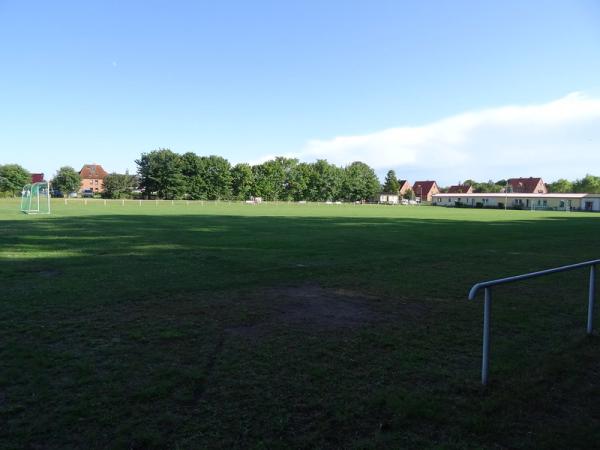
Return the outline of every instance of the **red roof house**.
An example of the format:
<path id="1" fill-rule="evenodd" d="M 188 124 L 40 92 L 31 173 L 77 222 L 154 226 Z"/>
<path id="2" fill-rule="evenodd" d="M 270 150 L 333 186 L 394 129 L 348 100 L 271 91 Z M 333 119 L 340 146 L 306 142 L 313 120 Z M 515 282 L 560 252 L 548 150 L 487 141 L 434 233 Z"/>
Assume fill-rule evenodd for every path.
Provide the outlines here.
<path id="1" fill-rule="evenodd" d="M 32 173 L 31 176 L 31 182 L 34 183 L 43 182 L 44 180 L 44 174 L 42 173 Z"/>
<path id="2" fill-rule="evenodd" d="M 528 178 L 512 178 L 507 181 L 508 188 L 508 192 L 519 193 L 535 193 L 544 194 L 548 193 L 547 188 L 545 184 L 541 178 L 537 177 L 530 177 Z"/>
<path id="3" fill-rule="evenodd" d="M 79 173 L 81 180 L 81 190 L 90 190 L 94 192 L 103 192 L 103 180 L 109 174 L 98 164 L 85 164 Z"/>
<path id="4" fill-rule="evenodd" d="M 398 180 L 399 186 L 399 193 L 400 195 L 404 195 L 408 189 L 412 188 L 411 187 L 407 180 Z"/>
<path id="5" fill-rule="evenodd" d="M 435 181 L 416 181 L 413 186 L 412 189 L 415 195 L 421 199 L 421 201 L 431 201 L 433 195 L 439 193 L 439 187 Z"/>

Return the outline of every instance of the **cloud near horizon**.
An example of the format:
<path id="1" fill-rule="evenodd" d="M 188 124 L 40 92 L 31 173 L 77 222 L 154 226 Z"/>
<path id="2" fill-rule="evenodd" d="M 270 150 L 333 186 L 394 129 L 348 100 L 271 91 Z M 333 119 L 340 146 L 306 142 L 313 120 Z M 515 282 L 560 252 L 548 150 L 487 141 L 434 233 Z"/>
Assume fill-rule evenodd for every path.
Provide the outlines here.
<path id="1" fill-rule="evenodd" d="M 504 178 L 512 176 L 542 176 L 549 181 L 560 177 L 575 178 L 593 172 L 600 176 L 600 99 L 591 97 L 577 91 L 559 99 L 543 104 L 505 106 L 458 114 L 420 126 L 402 126 L 362 135 L 340 136 L 323 140 L 310 140 L 303 149 L 285 156 L 296 157 L 306 162 L 322 158 L 341 166 L 357 160 L 366 162 L 380 173 L 389 169 L 395 169 L 399 177 L 435 178 L 448 183 L 471 178 L 484 180 Z"/>

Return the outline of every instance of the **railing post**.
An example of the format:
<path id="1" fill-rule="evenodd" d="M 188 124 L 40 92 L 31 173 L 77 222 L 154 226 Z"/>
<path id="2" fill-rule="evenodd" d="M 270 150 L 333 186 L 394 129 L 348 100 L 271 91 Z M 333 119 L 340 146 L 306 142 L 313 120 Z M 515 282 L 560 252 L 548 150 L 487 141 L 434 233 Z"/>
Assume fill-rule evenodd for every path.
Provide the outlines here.
<path id="1" fill-rule="evenodd" d="M 489 360 L 490 338 L 490 326 L 491 304 L 491 288 L 486 287 L 484 293 L 484 313 L 483 336 L 483 346 L 482 369 L 482 384 L 485 386 L 488 382 Z"/>
<path id="2" fill-rule="evenodd" d="M 590 266 L 589 288 L 588 311 L 587 330 L 587 334 L 591 336 L 593 329 L 593 314 L 594 310 L 595 290 L 595 265 Z"/>

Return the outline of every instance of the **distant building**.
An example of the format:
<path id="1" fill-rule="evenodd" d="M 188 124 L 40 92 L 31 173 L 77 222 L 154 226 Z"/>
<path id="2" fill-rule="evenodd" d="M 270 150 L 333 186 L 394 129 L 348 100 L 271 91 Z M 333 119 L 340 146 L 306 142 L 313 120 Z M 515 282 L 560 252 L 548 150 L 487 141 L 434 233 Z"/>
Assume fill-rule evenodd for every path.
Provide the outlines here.
<path id="1" fill-rule="evenodd" d="M 507 181 L 507 189 L 508 193 L 517 193 L 544 194 L 548 193 L 547 188 L 545 184 L 541 178 L 537 177 L 531 177 L 527 178 L 512 178 Z"/>
<path id="2" fill-rule="evenodd" d="M 398 194 L 393 194 L 381 193 L 379 197 L 379 203 L 388 204 L 399 204 L 400 202 L 399 198 L 400 198 Z"/>
<path id="3" fill-rule="evenodd" d="M 410 182 L 409 184 L 408 180 L 398 180 L 399 186 L 399 195 L 402 196 L 410 189 L 411 189 Z"/>
<path id="4" fill-rule="evenodd" d="M 104 178 L 109 174 L 98 164 L 85 164 L 79 173 L 81 180 L 81 191 L 90 190 L 95 193 L 98 192 L 98 193 L 103 192 L 104 188 Z"/>
<path id="5" fill-rule="evenodd" d="M 44 180 L 44 173 L 32 173 L 31 176 L 31 182 L 34 183 L 43 182 Z"/>
<path id="6" fill-rule="evenodd" d="M 447 193 L 456 194 L 469 194 L 473 193 L 473 189 L 472 186 L 468 185 L 453 185 L 448 189 Z"/>
<path id="7" fill-rule="evenodd" d="M 563 210 L 600 211 L 600 194 L 576 193 L 467 193 L 458 194 L 446 193 L 434 194 L 432 204 L 435 206 L 467 206 L 475 208 L 504 208 L 534 210 Z"/>
<path id="8" fill-rule="evenodd" d="M 421 201 L 432 201 L 432 196 L 440 192 L 438 185 L 435 181 L 416 181 L 413 186 L 412 189 L 416 197 L 420 198 Z"/>

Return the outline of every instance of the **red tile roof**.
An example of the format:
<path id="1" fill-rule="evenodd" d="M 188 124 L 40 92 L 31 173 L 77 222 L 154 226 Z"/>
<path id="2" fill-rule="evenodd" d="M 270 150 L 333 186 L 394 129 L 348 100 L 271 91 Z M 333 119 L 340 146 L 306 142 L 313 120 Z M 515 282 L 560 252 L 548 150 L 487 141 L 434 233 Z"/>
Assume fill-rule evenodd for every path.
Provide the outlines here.
<path id="1" fill-rule="evenodd" d="M 103 169 L 101 165 L 97 164 L 85 164 L 79 173 L 81 179 L 103 179 L 108 173 Z"/>
<path id="2" fill-rule="evenodd" d="M 509 191 L 517 193 L 537 193 L 539 190 L 546 191 L 545 186 L 541 178 L 537 177 L 531 177 L 527 178 L 512 178 L 507 181 L 509 187 Z M 538 188 L 541 182 L 542 188 Z"/>
<path id="3" fill-rule="evenodd" d="M 435 181 L 416 181 L 414 184 L 412 189 L 416 196 L 427 197 L 433 188 L 437 185 Z"/>
<path id="4" fill-rule="evenodd" d="M 31 182 L 34 183 L 43 182 L 44 180 L 44 174 L 42 173 L 32 173 L 31 176 Z"/>
<path id="5" fill-rule="evenodd" d="M 467 194 L 472 193 L 473 190 L 471 185 L 453 185 L 448 189 L 448 193 Z"/>

